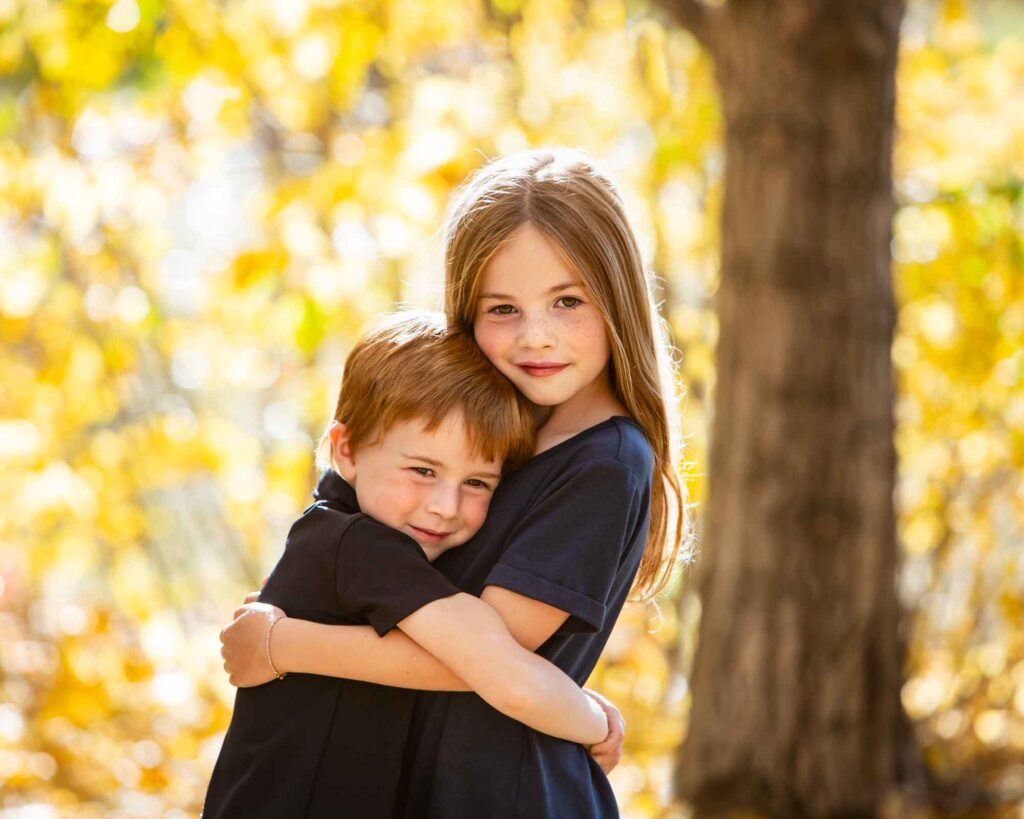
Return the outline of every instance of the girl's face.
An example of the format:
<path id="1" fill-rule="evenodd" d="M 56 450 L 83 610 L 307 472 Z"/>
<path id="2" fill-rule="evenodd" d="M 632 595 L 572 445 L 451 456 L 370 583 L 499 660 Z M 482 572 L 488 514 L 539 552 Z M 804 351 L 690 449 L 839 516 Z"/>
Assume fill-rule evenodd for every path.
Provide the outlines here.
<path id="1" fill-rule="evenodd" d="M 530 400 L 539 406 L 554 407 L 578 398 L 582 401 L 607 398 L 611 393 L 608 371 L 610 351 L 603 317 L 573 270 L 568 268 L 550 241 L 530 223 L 524 223 L 494 255 L 483 271 L 474 321 L 475 340 L 486 356 Z"/>

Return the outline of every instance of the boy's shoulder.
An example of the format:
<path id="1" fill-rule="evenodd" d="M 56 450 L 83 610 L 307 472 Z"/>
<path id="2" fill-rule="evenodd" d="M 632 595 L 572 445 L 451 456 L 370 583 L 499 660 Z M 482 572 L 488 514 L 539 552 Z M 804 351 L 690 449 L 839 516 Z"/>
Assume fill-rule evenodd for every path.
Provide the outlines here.
<path id="1" fill-rule="evenodd" d="M 423 554 L 419 544 L 411 537 L 378 521 L 373 517 L 333 500 L 321 498 L 309 505 L 293 527 L 293 532 L 302 532 L 303 536 L 316 537 L 328 537 L 340 547 L 349 550 L 358 550 L 364 547 L 372 547 L 378 555 L 383 555 L 389 549 Z"/>
<path id="2" fill-rule="evenodd" d="M 346 535 L 352 527 L 362 519 L 372 520 L 362 512 L 349 509 L 333 500 L 319 499 L 307 507 L 292 526 L 291 536 L 302 535 L 320 537 L 334 537 L 339 539 Z"/>

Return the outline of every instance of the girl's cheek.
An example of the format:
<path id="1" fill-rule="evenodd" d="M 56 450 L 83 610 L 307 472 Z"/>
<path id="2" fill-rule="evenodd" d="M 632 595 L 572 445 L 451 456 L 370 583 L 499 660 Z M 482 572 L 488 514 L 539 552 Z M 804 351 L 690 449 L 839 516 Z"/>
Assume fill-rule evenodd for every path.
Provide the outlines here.
<path id="1" fill-rule="evenodd" d="M 604 332 L 603 320 L 598 316 L 589 315 L 579 310 L 565 312 L 562 317 L 562 327 L 564 331 L 587 337 L 592 337 L 599 332 Z"/>
<path id="2" fill-rule="evenodd" d="M 577 345 L 582 346 L 596 353 L 600 352 L 604 356 L 610 352 L 607 331 L 602 320 L 593 321 L 584 319 L 578 321 L 571 326 L 564 326 L 565 336 L 570 336 Z"/>
<path id="3" fill-rule="evenodd" d="M 474 334 L 477 344 L 486 357 L 493 362 L 506 344 L 506 338 L 509 334 L 508 329 L 482 320 L 474 327 Z"/>

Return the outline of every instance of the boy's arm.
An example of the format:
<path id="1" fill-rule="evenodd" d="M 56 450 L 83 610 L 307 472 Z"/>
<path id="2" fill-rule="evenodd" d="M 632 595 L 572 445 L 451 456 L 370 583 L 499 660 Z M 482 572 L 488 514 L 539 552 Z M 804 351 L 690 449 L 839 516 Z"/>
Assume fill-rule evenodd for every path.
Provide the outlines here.
<path id="1" fill-rule="evenodd" d="M 420 643 L 394 629 L 381 639 L 369 626 L 330 626 L 293 619 L 288 625 L 281 623 L 276 628 L 284 626 L 288 636 L 275 641 L 275 663 L 278 643 L 287 656 L 283 658 L 284 668 L 327 676 L 342 677 L 398 687 L 431 690 L 463 691 L 470 690 L 466 683 Z M 568 616 L 565 612 L 547 604 L 497 586 L 487 586 L 480 599 L 499 614 L 509 632 L 527 650 L 534 651 L 551 637 Z"/>
<path id="2" fill-rule="evenodd" d="M 335 626 L 292 618 L 283 618 L 272 631 L 272 648 L 274 663 L 278 670 L 357 680 L 395 687 L 440 691 L 467 691 L 472 689 L 444 663 L 400 630 L 393 630 L 380 638 L 370 626 Z M 257 686 L 275 677 L 266 658 L 266 633 L 274 610 L 280 618 L 285 612 L 255 601 L 260 593 L 252 592 L 245 599 L 245 604 L 234 611 L 234 621 L 221 631 L 222 653 L 232 684 L 242 687 Z M 487 586 L 480 598 L 499 613 L 507 628 L 523 647 L 532 651 L 544 643 L 566 619 L 566 613 L 552 606 L 500 587 Z M 263 615 L 255 619 L 244 615 Z"/>
<path id="3" fill-rule="evenodd" d="M 399 623 L 400 628 L 463 679 L 482 698 L 499 711 L 537 730 L 561 738 L 588 745 L 604 742 L 609 733 L 609 722 L 600 704 L 586 694 L 572 679 L 553 664 L 522 647 L 513 637 L 499 614 L 485 602 L 469 594 L 459 593 L 424 605 Z"/>
<path id="4" fill-rule="evenodd" d="M 393 630 L 380 639 L 370 627 L 324 625 L 280 616 L 280 610 L 264 603 L 250 603 L 237 610 L 235 622 L 221 632 L 222 652 L 234 685 L 256 685 L 272 679 L 265 635 L 271 622 L 269 650 L 278 671 L 312 673 L 401 686 L 439 690 L 473 690 L 497 710 L 544 733 L 588 745 L 601 743 L 609 736 L 609 721 L 602 706 L 552 663 L 519 646 L 496 611 L 479 599 L 461 592 L 426 604 L 397 624 L 408 637 Z"/>

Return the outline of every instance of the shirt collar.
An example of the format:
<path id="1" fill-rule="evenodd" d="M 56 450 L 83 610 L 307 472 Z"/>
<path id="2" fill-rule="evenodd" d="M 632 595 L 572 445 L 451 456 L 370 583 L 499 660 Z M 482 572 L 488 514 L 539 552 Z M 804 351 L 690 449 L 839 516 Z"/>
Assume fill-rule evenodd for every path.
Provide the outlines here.
<path id="1" fill-rule="evenodd" d="M 317 485 L 313 492 L 313 496 L 317 501 L 328 500 L 339 504 L 344 507 L 346 511 L 353 513 L 359 512 L 359 506 L 354 489 L 335 471 L 329 469 L 323 472 Z"/>

